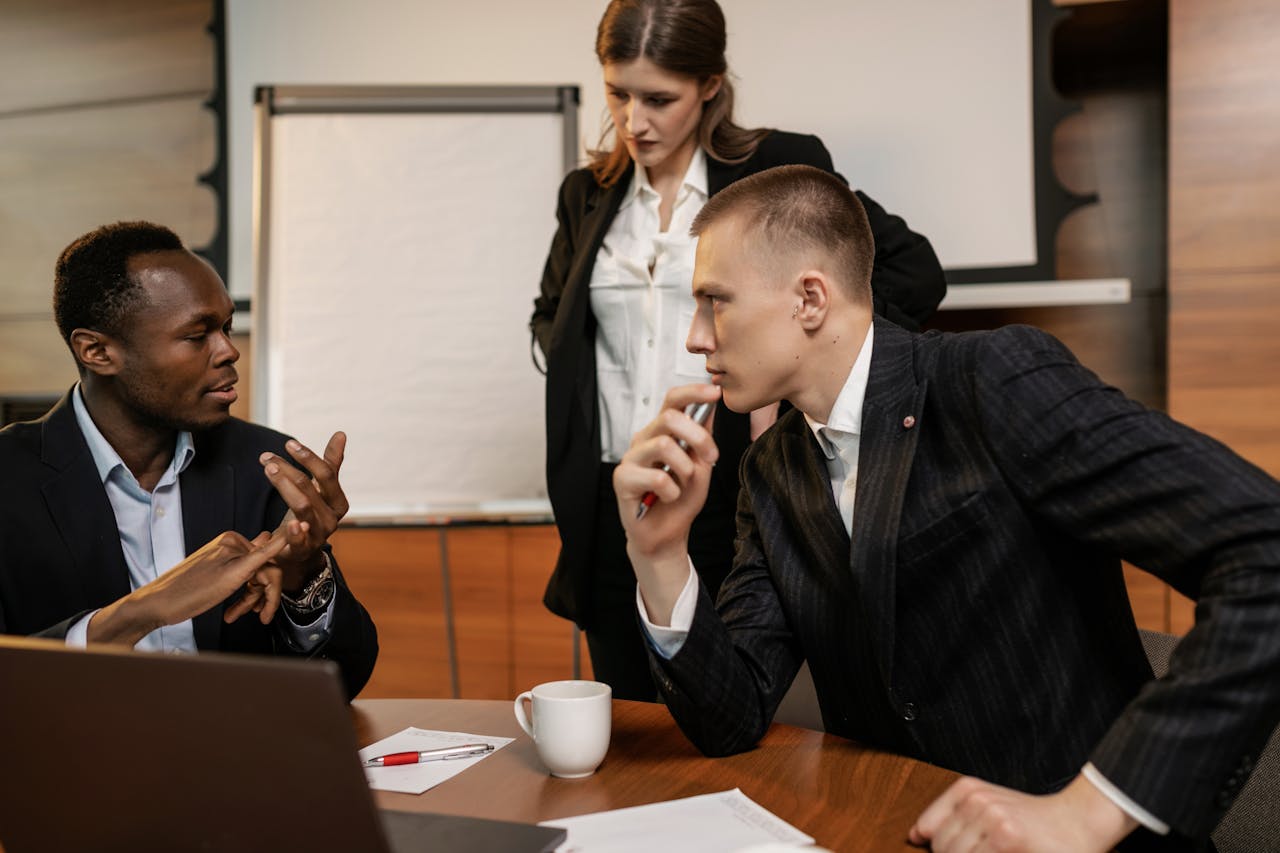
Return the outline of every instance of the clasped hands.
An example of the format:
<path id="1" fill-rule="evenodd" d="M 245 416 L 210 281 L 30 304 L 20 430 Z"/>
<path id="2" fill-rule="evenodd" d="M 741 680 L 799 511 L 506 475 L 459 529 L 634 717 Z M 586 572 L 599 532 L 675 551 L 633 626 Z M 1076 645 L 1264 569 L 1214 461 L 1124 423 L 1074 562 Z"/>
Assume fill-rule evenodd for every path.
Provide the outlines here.
<path id="1" fill-rule="evenodd" d="M 337 477 L 345 455 L 346 436 L 340 431 L 334 433 L 327 444 L 323 456 L 319 456 L 295 439 L 286 441 L 286 449 L 303 470 L 272 453 L 263 453 L 259 460 L 267 477 L 289 509 L 271 538 L 282 538 L 283 543 L 278 552 L 246 581 L 244 593 L 224 614 L 225 621 L 232 622 L 251 611 L 257 613 L 262 624 L 269 623 L 278 609 L 283 592 L 296 592 L 324 566 L 320 551 L 349 509 L 349 503 Z"/>
<path id="2" fill-rule="evenodd" d="M 265 474 L 290 509 L 274 532 L 262 532 L 251 541 L 231 530 L 223 533 L 151 582 L 96 612 L 87 625 L 88 642 L 133 645 L 155 629 L 195 617 L 241 590 L 241 595 L 223 614 L 227 623 L 255 611 L 264 625 L 273 620 L 283 591 L 295 591 L 324 566 L 320 550 L 350 507 L 337 478 L 345 454 L 346 436 L 338 431 L 329 441 L 321 457 L 291 438 L 285 446 L 304 471 L 273 454 L 265 452 L 260 459 Z"/>

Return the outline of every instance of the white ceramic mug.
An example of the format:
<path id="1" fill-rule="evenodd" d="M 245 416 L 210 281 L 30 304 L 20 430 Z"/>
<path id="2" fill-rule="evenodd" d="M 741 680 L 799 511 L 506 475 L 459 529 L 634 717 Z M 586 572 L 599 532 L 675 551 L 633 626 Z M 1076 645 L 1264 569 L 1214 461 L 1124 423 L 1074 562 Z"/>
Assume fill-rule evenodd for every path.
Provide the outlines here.
<path id="1" fill-rule="evenodd" d="M 607 751 L 611 732 L 611 687 L 604 683 L 580 680 L 565 680 L 541 684 L 519 695 L 514 702 L 515 716 L 523 730 L 534 740 L 539 757 L 555 777 L 579 778 L 591 775 L 603 760 Z M 525 702 L 531 704 L 531 713 L 526 714 Z"/>

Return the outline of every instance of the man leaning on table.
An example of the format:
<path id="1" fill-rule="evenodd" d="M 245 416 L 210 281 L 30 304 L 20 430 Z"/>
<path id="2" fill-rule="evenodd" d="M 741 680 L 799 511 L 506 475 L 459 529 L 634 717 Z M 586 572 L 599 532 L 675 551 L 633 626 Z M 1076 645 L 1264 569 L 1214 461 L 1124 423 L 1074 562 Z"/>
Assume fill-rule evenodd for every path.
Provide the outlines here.
<path id="1" fill-rule="evenodd" d="M 1051 336 L 1026 326 L 966 334 L 911 334 L 872 316 L 866 288 L 874 248 L 863 211 L 848 189 L 817 170 L 786 166 L 743 180 L 707 203 L 692 228 L 700 236 L 694 280 L 697 309 L 687 347 L 704 355 L 715 385 L 673 389 L 660 416 L 638 434 L 614 476 L 654 669 L 666 702 L 685 733 L 709 755 L 747 750 L 760 738 L 802 661 L 809 661 L 827 731 L 968 773 L 918 817 L 909 838 L 937 850 L 1104 849 L 1200 849 L 1243 784 L 1278 717 L 1280 697 L 1280 484 L 1218 444 L 1104 385 Z M 718 453 L 710 435 L 681 410 L 722 393 L 729 408 L 745 412 L 784 398 L 796 407 L 755 443 L 742 464 L 735 565 L 715 605 L 699 587 L 683 545 Z M 1154 681 L 1126 597 L 1119 559 L 1127 559 L 1199 600 L 1196 625 L 1173 654 L 1168 675 Z M 651 489 L 660 500 L 639 520 L 636 503 Z"/>
<path id="2" fill-rule="evenodd" d="M 340 666 L 348 695 L 355 696 L 368 679 L 377 655 L 377 633 L 368 614 L 346 586 L 326 542 L 348 506 L 338 479 L 346 438 L 336 433 L 322 456 L 271 430 L 230 417 L 239 354 L 230 338 L 233 305 L 218 274 L 166 228 L 143 222 L 121 222 L 87 233 L 64 250 L 56 265 L 54 303 L 55 318 L 76 362 L 80 380 L 42 419 L 0 430 L 0 632 L 65 638 L 67 643 L 116 642 L 161 652 L 211 650 L 332 658 Z"/>

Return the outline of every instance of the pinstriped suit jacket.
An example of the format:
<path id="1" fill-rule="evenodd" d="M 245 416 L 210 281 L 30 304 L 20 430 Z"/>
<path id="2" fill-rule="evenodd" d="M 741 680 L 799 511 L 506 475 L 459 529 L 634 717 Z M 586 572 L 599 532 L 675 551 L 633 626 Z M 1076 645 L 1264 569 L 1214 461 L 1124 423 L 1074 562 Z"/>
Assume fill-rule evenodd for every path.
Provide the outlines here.
<path id="1" fill-rule="evenodd" d="M 798 410 L 785 415 L 742 460 L 736 562 L 714 608 L 704 591 L 686 644 L 671 661 L 653 660 L 667 703 L 690 739 L 711 755 L 750 748 L 762 734 L 802 660 L 809 660 L 827 730 L 1029 792 L 1054 791 L 1090 760 L 1120 789 L 1187 838 L 1204 839 L 1231 802 L 1280 715 L 1280 484 L 1216 442 L 1134 402 L 1081 366 L 1057 340 L 1027 326 L 958 335 L 914 335 L 878 320 L 864 409 L 852 546 L 840 520 L 820 451 Z M 1168 677 L 1153 682 L 1128 603 L 1118 560 L 1123 557 L 1199 599 L 1196 626 L 1175 652 Z"/>

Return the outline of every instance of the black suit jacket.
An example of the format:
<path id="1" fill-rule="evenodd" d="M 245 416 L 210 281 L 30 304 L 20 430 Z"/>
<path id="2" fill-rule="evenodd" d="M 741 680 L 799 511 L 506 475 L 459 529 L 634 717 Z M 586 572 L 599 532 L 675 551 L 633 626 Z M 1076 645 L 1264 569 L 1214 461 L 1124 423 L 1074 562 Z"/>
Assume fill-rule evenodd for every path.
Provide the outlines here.
<path id="1" fill-rule="evenodd" d="M 1280 484 L 1216 442 L 1130 400 L 1089 373 L 1056 339 L 1026 326 L 962 335 L 913 335 L 878 320 L 861 432 L 852 545 L 839 517 L 821 450 L 799 411 L 788 412 L 743 458 L 738 553 L 715 608 L 704 592 L 687 642 L 669 662 L 653 658 L 660 688 L 681 727 L 706 753 L 721 754 L 749 748 L 761 736 L 802 660 L 809 660 L 827 730 L 1029 792 L 1054 791 L 1089 761 L 1130 797 L 1188 838 L 1204 839 L 1230 804 L 1278 719 L 1280 693 Z M 1168 676 L 1153 682 L 1127 600 L 1119 559 L 1125 558 L 1199 600 L 1197 624 L 1173 655 Z"/>
<path id="2" fill-rule="evenodd" d="M 0 431 L 0 465 L 5 485 L 0 491 L 0 633 L 63 637 L 75 618 L 129 594 L 130 582 L 114 513 L 74 413 L 69 393 L 39 421 L 14 424 Z M 223 531 L 234 530 L 249 538 L 276 527 L 288 509 L 262 472 L 258 457 L 266 450 L 290 460 L 284 446 L 286 435 L 233 418 L 217 428 L 194 434 L 195 457 L 180 477 L 186 553 L 193 552 Z M 377 657 L 377 636 L 372 620 L 337 573 L 338 590 L 330 640 L 311 656 L 330 658 L 340 665 L 348 695 L 355 696 L 367 681 Z M 198 649 L 233 652 L 291 654 L 272 626 L 263 626 L 252 613 L 228 625 L 221 620 L 226 602 L 194 618 L 193 627 Z"/>
<path id="3" fill-rule="evenodd" d="M 630 168 L 611 188 L 600 188 L 587 168 L 570 173 L 561 186 L 557 210 L 558 230 L 552 241 L 530 327 L 546 358 L 546 461 L 548 490 L 562 544 L 556 568 L 543 599 L 550 610 L 590 628 L 591 549 L 596 515 L 596 487 L 601 457 L 597 400 L 595 348 L 596 323 L 590 308 L 589 286 L 596 256 L 625 196 L 634 167 Z M 866 209 L 876 245 L 872 287 L 876 312 L 913 330 L 933 313 L 945 293 L 944 274 L 929 242 L 861 192 L 856 193 Z M 713 554 L 723 553 L 721 576 L 728 569 L 733 537 L 733 513 L 738 491 L 737 462 L 750 442 L 749 418 L 719 405 L 712 426 L 723 459 L 713 475 L 707 506 L 695 525 L 691 547 L 700 549 L 704 567 Z M 772 130 L 749 159 L 735 166 L 707 158 L 709 195 L 713 195 L 743 177 L 780 165 L 803 164 L 834 172 L 830 155 L 818 138 Z"/>

